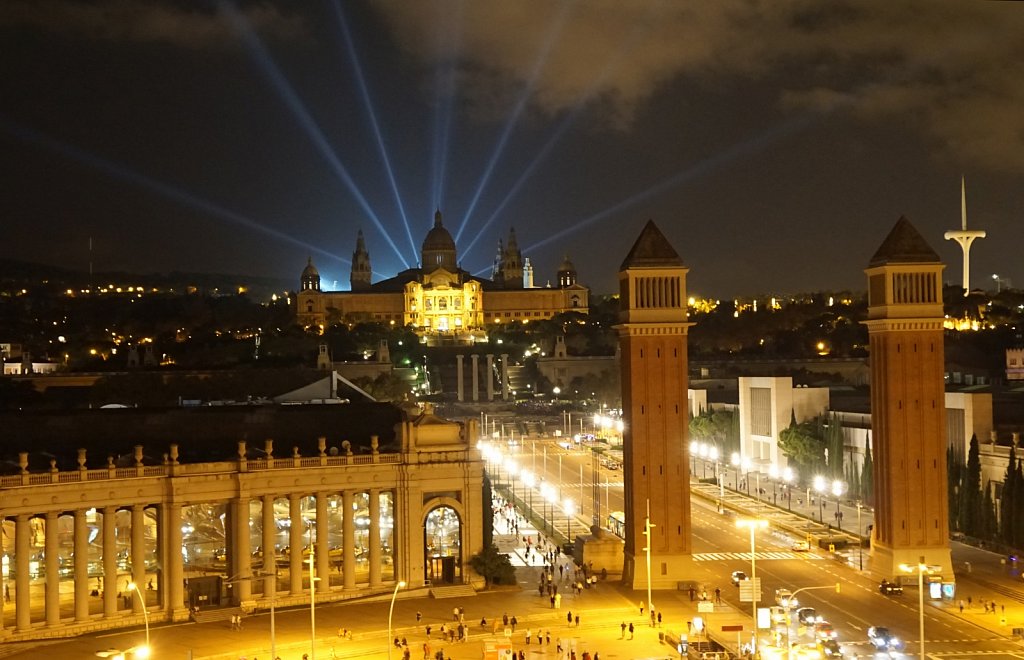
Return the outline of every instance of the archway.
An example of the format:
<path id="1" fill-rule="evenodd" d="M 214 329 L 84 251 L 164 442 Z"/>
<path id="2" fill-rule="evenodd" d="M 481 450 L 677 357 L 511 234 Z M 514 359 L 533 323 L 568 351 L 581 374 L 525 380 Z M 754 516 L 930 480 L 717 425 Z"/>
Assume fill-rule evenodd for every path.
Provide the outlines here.
<path id="1" fill-rule="evenodd" d="M 457 511 L 450 506 L 440 505 L 431 510 L 426 517 L 424 526 L 425 578 L 430 584 L 450 584 L 461 583 L 462 577 L 461 568 L 462 564 L 461 547 L 461 520 Z"/>

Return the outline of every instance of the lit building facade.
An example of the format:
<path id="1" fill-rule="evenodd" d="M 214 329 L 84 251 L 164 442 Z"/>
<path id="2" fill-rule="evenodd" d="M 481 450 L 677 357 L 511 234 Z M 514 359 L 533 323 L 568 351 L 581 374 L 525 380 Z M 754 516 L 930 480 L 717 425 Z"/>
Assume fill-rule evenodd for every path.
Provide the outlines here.
<path id="1" fill-rule="evenodd" d="M 385 405 L 384 417 L 398 421 L 382 435 L 329 447 L 325 437 L 303 455 L 297 447 L 277 454 L 271 440 L 253 446 L 239 441 L 234 458 L 210 461 L 189 461 L 197 447 L 170 445 L 161 462 L 146 459 L 142 445 L 120 461 L 97 467 L 84 448 L 77 451 L 77 467 L 29 470 L 29 453 L 19 454 L 20 474 L 0 477 L 2 582 L 5 598 L 0 598 L 0 641 L 15 641 L 68 635 L 143 624 L 143 599 L 151 622 L 186 621 L 192 610 L 224 606 L 241 607 L 247 611 L 309 603 L 311 570 L 316 576 L 316 601 L 325 602 L 391 592 L 399 580 L 412 589 L 468 583 L 468 559 L 483 548 L 483 520 L 490 507 L 482 501 L 483 463 L 475 446 L 476 422 L 454 423 L 427 413 L 411 416 L 384 404 L 367 404 L 367 408 L 353 408 L 351 415 L 378 418 Z"/>
<path id="2" fill-rule="evenodd" d="M 413 327 L 420 335 L 445 336 L 465 340 L 482 335 L 486 325 L 541 320 L 568 311 L 588 313 L 589 289 L 577 283 L 575 268 L 567 256 L 557 271 L 557 286 L 533 287 L 533 267 L 522 256 L 513 229 L 506 243 L 500 243 L 490 279 L 475 276 L 459 267 L 455 243 L 438 212 L 422 246 L 420 267 L 405 270 L 389 279 L 371 283 L 370 257 L 360 231 L 353 256 L 349 291 L 323 291 L 318 271 L 310 259 L 301 276 L 300 289 L 296 295 L 296 316 L 298 323 L 306 327 L 322 327 L 340 321 L 373 321 Z"/>

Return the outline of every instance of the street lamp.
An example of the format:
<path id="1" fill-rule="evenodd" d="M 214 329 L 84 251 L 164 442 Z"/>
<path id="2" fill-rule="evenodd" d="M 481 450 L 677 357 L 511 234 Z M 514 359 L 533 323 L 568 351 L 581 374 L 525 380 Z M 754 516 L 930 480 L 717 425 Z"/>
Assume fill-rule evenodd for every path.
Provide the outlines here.
<path id="1" fill-rule="evenodd" d="M 813 488 L 818 495 L 819 505 L 819 521 L 823 524 L 823 498 L 826 488 L 825 477 L 818 475 L 813 478 Z"/>
<path id="2" fill-rule="evenodd" d="M 528 494 L 528 507 L 531 518 L 533 514 L 532 503 L 532 494 L 534 486 L 536 482 L 534 474 L 530 471 L 524 470 L 521 475 Z"/>
<path id="3" fill-rule="evenodd" d="M 406 582 L 400 581 L 396 583 L 393 593 L 390 605 L 388 619 L 388 633 L 387 637 L 388 655 L 389 660 L 391 657 L 391 650 L 393 645 L 392 640 L 392 622 L 394 606 L 398 591 L 406 586 Z"/>
<path id="4" fill-rule="evenodd" d="M 785 467 L 782 472 L 782 477 L 786 486 L 787 506 L 787 510 L 791 510 L 792 481 L 794 477 L 793 470 L 789 467 Z"/>
<path id="5" fill-rule="evenodd" d="M 836 499 L 836 513 L 835 515 L 838 529 L 842 531 L 842 513 L 840 509 L 840 498 L 845 490 L 845 484 L 839 480 L 833 480 L 831 490 Z"/>
<path id="6" fill-rule="evenodd" d="M 134 591 L 140 600 L 144 617 L 145 633 L 145 646 L 135 649 L 134 656 L 141 660 L 149 657 L 151 652 L 148 613 L 148 609 L 145 600 L 138 584 L 134 582 L 128 582 L 128 590 Z"/>
<path id="7" fill-rule="evenodd" d="M 752 641 L 753 647 L 753 656 L 757 657 L 758 650 L 757 637 L 757 607 L 760 596 L 760 586 L 756 576 L 756 556 L 755 533 L 757 529 L 765 529 L 768 525 L 768 521 L 760 518 L 752 519 L 738 519 L 735 525 L 739 528 L 745 528 L 749 530 L 750 539 L 751 567 L 751 574 L 750 578 L 751 586 L 752 617 L 753 635 Z"/>
<path id="8" fill-rule="evenodd" d="M 734 491 L 738 491 L 738 480 L 739 472 L 741 464 L 741 458 L 739 452 L 732 452 L 730 461 L 734 469 Z"/>
<path id="9" fill-rule="evenodd" d="M 541 493 L 545 500 L 547 506 L 546 510 L 551 511 L 551 515 L 545 514 L 545 526 L 550 526 L 552 536 L 554 532 L 554 526 L 550 519 L 553 518 L 554 503 L 557 499 L 557 494 L 554 488 L 549 483 L 545 483 L 541 489 Z"/>
<path id="10" fill-rule="evenodd" d="M 699 443 L 696 441 L 691 441 L 690 446 L 691 470 L 691 474 L 696 477 L 695 463 L 696 457 L 699 451 Z"/>
<path id="11" fill-rule="evenodd" d="M 919 598 L 919 654 L 920 660 L 925 660 L 924 612 L 924 576 L 926 572 L 931 573 L 933 569 L 938 569 L 939 567 L 929 566 L 925 564 L 925 557 L 921 556 L 918 565 L 899 564 L 900 570 L 906 573 L 912 573 L 916 572 L 918 576 Z"/>
<path id="12" fill-rule="evenodd" d="M 571 517 L 575 511 L 575 506 L 573 500 L 567 499 L 564 503 L 563 507 L 566 515 L 567 529 L 566 538 L 567 536 L 567 541 L 571 543 Z"/>
<path id="13" fill-rule="evenodd" d="M 856 503 L 857 511 L 858 541 L 858 548 L 859 570 L 863 571 L 863 547 L 864 541 L 862 533 L 861 516 L 861 511 L 863 507 L 862 503 L 859 501 Z"/>
<path id="14" fill-rule="evenodd" d="M 715 469 L 715 478 L 719 486 L 718 512 L 723 513 L 724 489 L 724 477 L 721 470 L 719 468 L 719 451 L 717 447 L 713 446 L 709 449 L 709 458 L 714 461 Z"/>

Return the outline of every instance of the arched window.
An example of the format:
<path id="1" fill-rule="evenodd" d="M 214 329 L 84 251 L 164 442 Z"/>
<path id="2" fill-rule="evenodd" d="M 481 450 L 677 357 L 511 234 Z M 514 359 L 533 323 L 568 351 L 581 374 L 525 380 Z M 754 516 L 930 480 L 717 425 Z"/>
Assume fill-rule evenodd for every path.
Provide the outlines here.
<path id="1" fill-rule="evenodd" d="M 445 583 L 449 584 L 461 582 L 461 567 L 462 563 L 461 548 L 461 521 L 457 512 L 450 506 L 439 506 L 428 513 L 424 527 L 424 542 L 426 573 L 425 578 L 433 584 Z"/>

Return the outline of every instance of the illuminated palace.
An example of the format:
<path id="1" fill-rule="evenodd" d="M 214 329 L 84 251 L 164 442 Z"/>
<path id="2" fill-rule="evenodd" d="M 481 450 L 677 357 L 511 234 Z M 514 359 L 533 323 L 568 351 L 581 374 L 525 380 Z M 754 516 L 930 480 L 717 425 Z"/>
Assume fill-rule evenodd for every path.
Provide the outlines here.
<path id="1" fill-rule="evenodd" d="M 465 341 L 483 338 L 486 325 L 546 319 L 567 311 L 588 312 L 589 289 L 577 283 L 575 267 L 566 256 L 557 272 L 557 286 L 534 287 L 533 270 L 529 258 L 523 259 L 513 228 L 504 244 L 500 240 L 490 280 L 478 277 L 460 268 L 454 239 L 442 223 L 442 216 L 439 210 L 422 245 L 420 267 L 407 269 L 388 279 L 372 283 L 370 258 L 360 230 L 352 259 L 350 291 L 322 291 L 319 273 L 310 259 L 301 276 L 301 287 L 296 299 L 297 321 L 304 326 L 324 326 L 339 321 L 375 321 L 410 326 L 423 335 Z"/>

